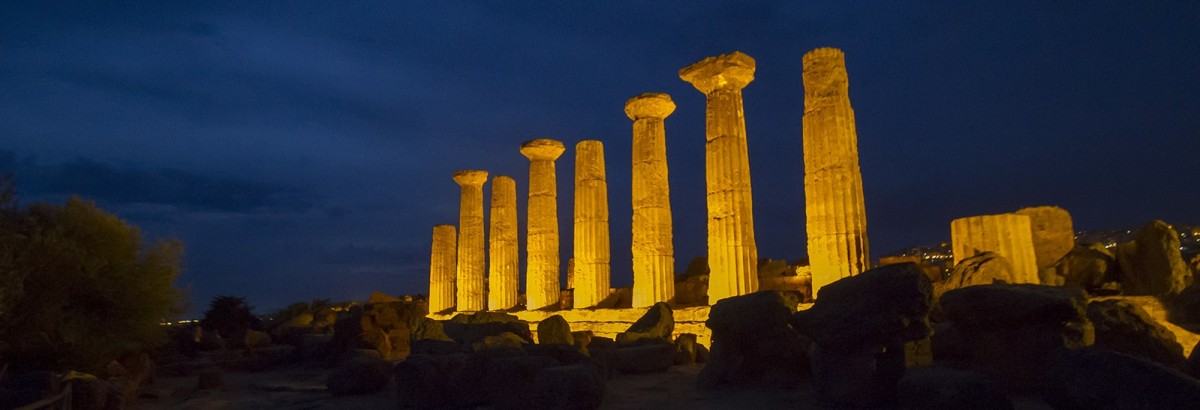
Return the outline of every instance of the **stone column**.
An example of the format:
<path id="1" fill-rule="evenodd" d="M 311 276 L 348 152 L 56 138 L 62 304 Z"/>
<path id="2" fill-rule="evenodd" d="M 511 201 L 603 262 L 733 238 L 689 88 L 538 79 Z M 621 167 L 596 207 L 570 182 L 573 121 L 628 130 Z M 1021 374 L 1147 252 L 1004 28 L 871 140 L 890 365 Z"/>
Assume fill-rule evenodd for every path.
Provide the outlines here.
<path id="1" fill-rule="evenodd" d="M 461 186 L 457 281 L 457 310 L 469 312 L 486 310 L 485 281 L 484 215 L 482 186 L 487 180 L 487 172 L 480 170 L 459 170 L 454 173 L 453 180 Z"/>
<path id="2" fill-rule="evenodd" d="M 607 296 L 610 285 L 610 250 L 609 217 L 605 164 L 602 141 L 585 140 L 576 144 L 574 204 L 574 266 L 573 295 L 574 307 L 581 308 L 594 307 Z"/>
<path id="3" fill-rule="evenodd" d="M 455 225 L 434 225 L 431 250 L 430 271 L 430 284 L 428 304 L 429 313 L 437 313 L 455 309 L 455 279 L 457 267 L 457 242 Z"/>
<path id="4" fill-rule="evenodd" d="M 519 272 L 519 259 L 517 235 L 516 188 L 514 179 L 507 176 L 495 176 L 492 181 L 492 195 L 490 213 L 488 295 L 488 309 L 493 310 L 503 310 L 512 308 L 518 304 Z"/>
<path id="5" fill-rule="evenodd" d="M 707 58 L 680 70 L 680 77 L 706 95 L 706 180 L 707 190 L 709 281 L 709 303 L 713 304 L 724 298 L 750 293 L 757 290 L 757 252 L 754 233 L 750 174 L 742 97 L 741 90 L 753 80 L 755 62 L 750 56 L 736 52 Z"/>
<path id="6" fill-rule="evenodd" d="M 668 94 L 646 93 L 628 100 L 625 107 L 626 114 L 633 121 L 632 194 L 633 215 L 632 226 L 632 264 L 633 276 L 632 303 L 635 308 L 649 307 L 658 302 L 668 302 L 675 297 L 674 278 L 673 227 L 667 164 L 664 120 L 677 108 Z"/>
<path id="7" fill-rule="evenodd" d="M 1005 214 L 977 216 L 954 219 L 951 224 L 952 250 L 955 264 L 979 253 L 990 251 L 1005 257 L 1012 265 L 1017 283 L 1040 283 L 1031 230 L 1031 221 L 1028 215 Z"/>
<path id="8" fill-rule="evenodd" d="M 823 286 L 842 278 L 858 274 L 868 269 L 870 264 L 866 226 L 866 218 L 854 115 L 848 96 L 848 80 L 842 51 L 834 48 L 818 48 L 806 54 L 802 59 L 805 96 L 805 108 L 803 118 L 804 181 L 808 253 L 811 267 L 813 296 Z"/>
<path id="9" fill-rule="evenodd" d="M 559 277 L 560 271 L 556 176 L 555 160 L 566 150 L 561 141 L 546 139 L 535 139 L 522 144 L 520 152 L 530 160 L 529 198 L 527 217 L 527 265 L 526 298 L 527 310 L 541 309 L 558 305 L 561 297 Z"/>

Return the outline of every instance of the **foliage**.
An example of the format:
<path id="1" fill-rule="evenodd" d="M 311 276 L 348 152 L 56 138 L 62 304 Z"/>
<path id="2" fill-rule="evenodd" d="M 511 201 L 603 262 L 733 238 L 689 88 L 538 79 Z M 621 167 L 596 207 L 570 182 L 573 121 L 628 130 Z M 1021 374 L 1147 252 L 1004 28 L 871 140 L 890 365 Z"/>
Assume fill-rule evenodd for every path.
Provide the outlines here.
<path id="1" fill-rule="evenodd" d="M 115 216 L 98 209 L 93 202 L 71 197 L 63 206 L 39 203 L 21 209 L 14 205 L 0 207 L 0 357 L 20 367 L 91 370 L 124 353 L 138 351 L 163 341 L 166 335 L 160 322 L 181 312 L 182 292 L 172 284 L 182 265 L 182 244 L 177 241 L 144 242 L 138 229 Z"/>
<path id="2" fill-rule="evenodd" d="M 260 320 L 251 313 L 252 307 L 247 304 L 243 297 L 225 296 L 217 296 L 210 302 L 210 306 L 201 322 L 201 326 L 206 330 L 215 332 L 224 338 L 228 338 L 245 333 L 249 329 L 260 329 Z"/>

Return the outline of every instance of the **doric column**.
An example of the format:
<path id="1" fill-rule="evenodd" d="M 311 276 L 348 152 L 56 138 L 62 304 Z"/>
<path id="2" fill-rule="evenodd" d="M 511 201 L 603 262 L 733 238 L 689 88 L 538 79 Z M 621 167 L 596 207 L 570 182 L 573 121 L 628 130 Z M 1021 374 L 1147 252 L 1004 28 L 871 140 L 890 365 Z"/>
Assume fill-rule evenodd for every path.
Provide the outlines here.
<path id="1" fill-rule="evenodd" d="M 575 308 L 587 308 L 595 306 L 608 295 L 610 284 L 610 250 L 609 217 L 605 164 L 602 142 L 595 140 L 585 140 L 576 144 L 574 204 L 574 262 L 573 299 Z"/>
<path id="2" fill-rule="evenodd" d="M 1019 283 L 1040 284 L 1031 230 L 1030 216 L 1009 213 L 1005 214 L 966 217 L 953 220 L 951 224 L 952 248 L 955 265 L 963 260 L 982 252 L 994 252 L 1008 259 L 1014 270 L 1013 274 Z"/>
<path id="3" fill-rule="evenodd" d="M 447 311 L 455 308 L 455 281 L 457 266 L 457 242 L 455 225 L 434 225 L 433 231 L 430 266 L 430 285 L 428 301 L 429 313 L 437 313 Z"/>
<path id="4" fill-rule="evenodd" d="M 710 57 L 680 70 L 680 77 L 706 95 L 706 172 L 708 227 L 709 303 L 713 304 L 724 298 L 750 293 L 757 290 L 757 252 L 754 234 L 750 174 L 741 89 L 753 80 L 755 61 L 744 53 L 733 53 Z"/>
<path id="5" fill-rule="evenodd" d="M 461 186 L 457 281 L 457 310 L 470 312 L 486 310 L 485 281 L 485 262 L 483 196 L 482 187 L 487 180 L 487 172 L 480 170 L 459 170 L 454 173 L 453 180 Z"/>
<path id="6" fill-rule="evenodd" d="M 848 79 L 842 51 L 834 48 L 820 48 L 809 52 L 802 58 L 805 107 L 803 118 L 803 142 L 805 181 L 805 200 L 808 254 L 811 266 L 813 296 L 823 286 L 845 277 L 859 274 L 869 268 L 868 242 L 866 228 L 866 218 L 854 115 L 848 96 Z"/>
<path id="7" fill-rule="evenodd" d="M 503 310 L 513 308 L 518 302 L 519 274 L 519 259 L 517 235 L 516 188 L 514 179 L 507 176 L 495 176 L 492 181 L 492 195 L 490 213 L 488 295 L 488 309 L 493 310 Z"/>
<path id="8" fill-rule="evenodd" d="M 628 99 L 625 108 L 626 115 L 633 121 L 632 192 L 632 262 L 633 278 L 632 303 L 635 308 L 648 307 L 658 302 L 668 302 L 675 297 L 674 276 L 673 227 L 667 164 L 664 121 L 676 108 L 669 95 L 660 93 L 647 93 Z"/>
<path id="9" fill-rule="evenodd" d="M 556 176 L 555 160 L 566 150 L 561 141 L 546 139 L 535 139 L 522 144 L 520 152 L 530 160 L 529 196 L 527 218 L 527 267 L 526 296 L 527 310 L 535 310 L 558 305 L 561 297 L 559 279 L 560 271 Z"/>

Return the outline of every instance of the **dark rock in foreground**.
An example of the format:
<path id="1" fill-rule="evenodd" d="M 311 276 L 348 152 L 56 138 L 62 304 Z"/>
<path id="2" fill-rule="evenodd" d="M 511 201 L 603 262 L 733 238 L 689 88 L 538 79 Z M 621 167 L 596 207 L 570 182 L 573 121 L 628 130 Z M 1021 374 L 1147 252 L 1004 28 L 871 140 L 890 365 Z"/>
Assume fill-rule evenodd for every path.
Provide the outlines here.
<path id="1" fill-rule="evenodd" d="M 1178 343 L 1174 334 L 1151 317 L 1138 305 L 1122 300 L 1111 299 L 1089 303 L 1087 310 L 1088 319 L 1092 322 L 1095 330 L 1095 341 L 1094 346 L 1140 357 L 1177 369 L 1183 369 L 1186 359 L 1183 355 L 1183 347 Z"/>
<path id="2" fill-rule="evenodd" d="M 616 342 L 618 346 L 626 346 L 646 342 L 665 342 L 670 343 L 674 327 L 673 311 L 666 302 L 658 302 L 649 308 L 647 312 L 624 332 L 617 335 Z"/>
<path id="3" fill-rule="evenodd" d="M 940 366 L 909 368 L 905 375 L 899 382 L 897 387 L 900 409 L 909 410 L 958 410 L 962 409 L 981 410 L 1013 410 L 1013 404 L 1007 396 L 1003 385 L 976 372 Z"/>
<path id="4" fill-rule="evenodd" d="M 344 362 L 332 370 L 327 378 L 326 385 L 330 393 L 336 396 L 346 395 L 367 394 L 378 392 L 385 386 L 393 375 L 395 366 L 392 362 L 382 359 L 366 357 L 359 357 Z"/>
<path id="5" fill-rule="evenodd" d="M 746 295 L 723 299 L 713 306 L 706 324 L 712 331 L 712 349 L 708 358 L 697 348 L 697 359 L 707 362 L 697 379 L 698 388 L 715 389 L 730 386 L 763 385 L 790 389 L 809 376 L 810 372 L 806 353 L 810 342 L 789 325 L 798 299 L 786 297 L 781 291 L 762 291 Z"/>
<path id="6" fill-rule="evenodd" d="M 1200 382 L 1182 373 L 1140 358 L 1101 349 L 1090 348 L 1063 352 L 1056 357 L 1047 374 L 1047 388 L 1043 396 L 1045 401 L 1060 410 L 1069 409 L 1153 409 L 1157 410 L 1194 409 L 1200 404 Z"/>

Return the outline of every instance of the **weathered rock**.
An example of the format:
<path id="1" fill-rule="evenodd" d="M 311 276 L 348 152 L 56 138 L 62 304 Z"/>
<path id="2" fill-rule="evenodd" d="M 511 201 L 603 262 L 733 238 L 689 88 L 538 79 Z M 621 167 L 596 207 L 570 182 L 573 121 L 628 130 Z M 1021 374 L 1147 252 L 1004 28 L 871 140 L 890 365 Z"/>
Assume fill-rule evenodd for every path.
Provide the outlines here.
<path id="1" fill-rule="evenodd" d="M 1065 284 L 1078 286 L 1084 289 L 1091 291 L 1102 288 L 1106 283 L 1118 280 L 1118 270 L 1115 255 L 1102 245 L 1097 243 L 1078 245 L 1074 247 L 1062 258 L 1056 264 L 1053 268 L 1056 275 L 1061 277 Z"/>
<path id="2" fill-rule="evenodd" d="M 411 327 L 427 313 L 423 304 L 404 302 L 386 303 L 368 304 L 360 308 L 356 308 L 336 322 L 333 342 L 335 354 L 340 354 L 349 350 L 361 348 L 370 348 L 379 351 L 384 359 L 402 359 L 409 354 L 410 347 Z"/>
<path id="3" fill-rule="evenodd" d="M 1139 306 L 1127 301 L 1111 299 L 1088 303 L 1087 312 L 1088 319 L 1092 322 L 1095 330 L 1095 346 L 1147 359 L 1172 368 L 1182 369 L 1186 359 L 1183 355 L 1183 349 L 1172 332 L 1160 324 Z"/>
<path id="4" fill-rule="evenodd" d="M 1034 249 L 1038 267 L 1043 268 L 1052 266 L 1075 246 L 1075 235 L 1071 215 L 1064 209 L 1053 206 L 1040 206 L 1020 209 L 1014 213 L 1029 216 Z"/>
<path id="5" fill-rule="evenodd" d="M 995 252 L 1005 257 L 1011 264 L 1015 280 L 1009 283 L 1040 283 L 1038 266 L 1029 216 L 1010 213 L 1005 214 L 974 216 L 955 219 L 951 223 L 952 252 L 956 264 L 976 254 L 984 252 Z"/>
<path id="6" fill-rule="evenodd" d="M 472 315 L 460 314 L 443 323 L 443 329 L 448 336 L 455 341 L 466 346 L 471 346 L 477 341 L 488 336 L 495 336 L 507 332 L 518 336 L 529 344 L 534 342 L 527 322 L 521 320 L 514 316 L 501 312 L 478 312 Z"/>
<path id="7" fill-rule="evenodd" d="M 685 272 L 684 276 L 678 277 L 675 283 L 675 306 L 679 307 L 698 306 L 708 306 L 708 281 L 709 277 L 707 274 L 688 276 Z"/>
<path id="8" fill-rule="evenodd" d="M 894 405 L 897 399 L 897 383 L 905 372 L 903 346 L 881 347 L 876 351 L 843 354 L 838 350 L 825 348 L 818 344 L 813 344 L 809 352 L 813 376 L 813 387 L 819 402 L 836 407 L 862 408 Z"/>
<path id="9" fill-rule="evenodd" d="M 977 285 L 986 285 L 996 283 L 1015 283 L 1016 278 L 1013 273 L 1013 269 L 1010 262 L 998 253 L 990 252 L 983 252 L 963 260 L 955 266 L 947 278 L 937 284 L 934 290 L 935 299 L 948 290 Z"/>
<path id="10" fill-rule="evenodd" d="M 934 359 L 964 362 L 972 368 L 997 379 L 1018 390 L 1036 390 L 1043 386 L 1046 360 L 1057 350 L 1078 348 L 1089 345 L 1094 341 L 1094 334 L 1085 314 L 1084 294 L 1078 289 L 1025 284 L 1009 285 L 998 284 L 966 287 L 945 293 L 940 300 L 942 311 L 948 320 L 933 336 L 932 343 Z"/>
<path id="11" fill-rule="evenodd" d="M 658 302 L 649 308 L 646 314 L 640 318 L 624 332 L 617 335 L 616 341 L 619 346 L 626 346 L 636 344 L 661 341 L 670 343 L 674 327 L 673 311 L 666 302 Z"/>
<path id="12" fill-rule="evenodd" d="M 840 350 L 843 355 L 865 350 L 872 351 L 881 346 L 898 346 L 907 341 L 923 339 L 928 336 L 931 329 L 928 317 L 931 305 L 932 286 L 925 275 L 915 264 L 906 263 L 878 267 L 854 276 L 841 279 L 822 288 L 814 305 L 809 309 L 795 313 L 798 330 L 827 350 Z"/>
<path id="13" fill-rule="evenodd" d="M 444 330 L 443 323 L 440 321 L 427 318 L 420 318 L 416 323 L 412 331 L 411 339 L 413 342 L 425 339 L 447 341 L 453 342 L 454 340 L 447 335 Z"/>
<path id="14" fill-rule="evenodd" d="M 1177 294 L 1193 282 L 1192 271 L 1181 256 L 1179 235 L 1171 226 L 1162 221 L 1156 220 L 1148 223 L 1138 231 L 1133 242 L 1121 244 L 1118 249 L 1118 261 L 1121 267 L 1120 276 L 1123 291 L 1129 295 L 1150 295 Z"/>
<path id="15" fill-rule="evenodd" d="M 544 368 L 534 378 L 534 396 L 533 400 L 537 408 L 558 409 L 596 409 L 600 407 L 604 394 L 605 385 L 603 377 L 595 367 L 584 364 Z"/>
<path id="16" fill-rule="evenodd" d="M 664 342 L 643 342 L 644 344 L 613 349 L 609 351 L 610 357 L 610 364 L 618 371 L 625 374 L 639 374 L 666 371 L 673 363 L 674 357 L 674 345 Z"/>
<path id="17" fill-rule="evenodd" d="M 471 351 L 503 349 L 521 349 L 524 345 L 528 344 L 528 341 L 510 332 L 504 332 L 497 335 L 490 336 L 486 336 L 478 340 L 471 344 Z"/>
<path id="18" fill-rule="evenodd" d="M 411 354 L 437 355 L 455 353 L 469 353 L 470 349 L 452 341 L 448 341 L 429 339 L 420 339 L 412 342 L 411 347 Z"/>
<path id="19" fill-rule="evenodd" d="M 329 392 L 335 396 L 366 394 L 378 392 L 387 384 L 394 372 L 394 364 L 388 360 L 360 357 L 346 361 L 334 368 L 330 373 L 326 381 L 326 386 Z"/>
<path id="20" fill-rule="evenodd" d="M 539 322 L 537 328 L 538 340 L 539 344 L 553 344 L 574 345 L 574 341 L 569 323 L 561 315 L 553 315 Z"/>
<path id="21" fill-rule="evenodd" d="M 594 336 L 593 332 L 589 330 L 590 331 L 575 331 L 571 332 L 572 338 L 576 349 L 586 355 L 590 355 L 588 347 Z"/>
<path id="22" fill-rule="evenodd" d="M 900 408 L 906 410 L 958 410 L 962 409 L 983 410 L 1010 410 L 1015 407 L 1007 396 L 1003 385 L 976 372 L 935 365 L 917 368 L 909 368 L 897 386 Z"/>
<path id="23" fill-rule="evenodd" d="M 1046 402 L 1058 409 L 1194 409 L 1200 401 L 1200 382 L 1182 373 L 1140 358 L 1106 350 L 1090 348 L 1063 352 L 1055 358 L 1047 374 L 1047 387 L 1043 397 Z"/>
<path id="24" fill-rule="evenodd" d="M 530 356 L 540 356 L 549 357 L 556 360 L 559 364 L 568 365 L 579 363 L 588 357 L 574 346 L 559 344 L 528 344 L 523 346 L 523 350 Z"/>
<path id="25" fill-rule="evenodd" d="M 71 399 L 70 403 L 73 409 L 80 410 L 119 410 L 125 408 L 127 401 L 119 382 L 104 380 L 93 377 L 81 377 L 73 380 Z"/>
<path id="26" fill-rule="evenodd" d="M 452 383 L 466 364 L 467 355 L 462 353 L 433 356 L 414 353 L 396 367 L 397 394 L 401 408 L 416 408 L 423 409 L 444 407 L 452 401 Z"/>
<path id="27" fill-rule="evenodd" d="M 697 361 L 706 363 L 697 379 L 697 385 L 704 390 L 743 385 L 791 388 L 810 375 L 807 352 L 810 341 L 790 326 L 797 299 L 775 291 L 761 291 L 752 294 L 723 299 L 713 306 L 706 324 L 712 331 L 712 355 L 706 355 L 703 349 L 697 349 Z"/>
<path id="28" fill-rule="evenodd" d="M 524 409 L 537 408 L 539 404 L 535 401 L 535 377 L 544 369 L 560 365 L 557 361 L 547 357 L 530 356 L 522 357 L 495 358 L 487 361 L 484 379 L 464 386 L 470 389 L 479 389 L 486 392 L 487 403 L 493 408 L 502 409 Z M 465 405 L 469 403 L 459 402 Z"/>
<path id="29" fill-rule="evenodd" d="M 701 346 L 697 342 L 697 338 L 695 334 L 686 333 L 680 335 L 675 339 L 674 344 L 675 349 L 674 364 L 677 365 L 691 364 L 696 363 L 697 346 Z"/>

